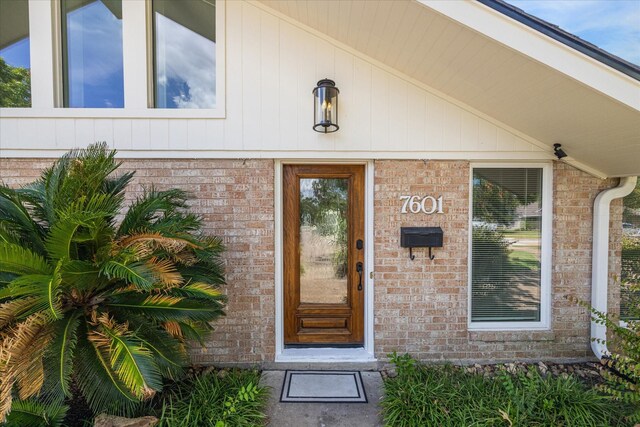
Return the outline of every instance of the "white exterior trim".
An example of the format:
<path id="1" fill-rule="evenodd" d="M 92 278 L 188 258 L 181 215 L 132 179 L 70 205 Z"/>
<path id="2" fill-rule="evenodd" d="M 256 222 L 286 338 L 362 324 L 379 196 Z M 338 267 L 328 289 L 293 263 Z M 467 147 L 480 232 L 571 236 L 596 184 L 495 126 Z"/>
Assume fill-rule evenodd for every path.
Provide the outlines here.
<path id="1" fill-rule="evenodd" d="M 212 159 L 225 158 L 244 158 L 267 159 L 271 158 L 316 160 L 320 158 L 335 162 L 350 159 L 351 163 L 364 159 L 376 159 L 425 160 L 425 154 L 429 155 L 427 160 L 469 160 L 523 162 L 551 160 L 552 155 L 544 152 L 519 152 L 515 151 L 495 152 L 491 151 L 483 152 L 476 151 L 472 152 L 459 151 L 427 152 L 373 151 L 319 151 L 315 150 L 301 151 L 251 150 L 243 151 L 229 150 L 134 150 L 118 149 L 118 158 L 141 158 L 152 159 L 159 158 L 163 159 L 170 158 L 182 159 L 187 158 L 208 158 Z M 0 148 L 2 157 L 13 158 L 46 158 L 57 157 L 69 151 L 67 148 L 61 149 L 4 149 Z"/>
<path id="2" fill-rule="evenodd" d="M 488 331 L 549 330 L 551 326 L 552 251 L 553 189 L 552 177 L 553 173 L 552 164 L 548 163 L 471 163 L 470 168 L 469 191 L 469 232 L 468 255 L 468 302 L 467 307 L 468 331 Z M 541 168 L 543 172 L 542 183 L 542 224 L 541 247 L 541 270 L 540 321 L 536 322 L 472 322 L 471 318 L 472 310 L 472 247 L 473 195 L 473 172 L 474 168 Z"/>
<path id="3" fill-rule="evenodd" d="M 455 1 L 417 0 L 424 5 L 514 50 L 532 58 L 555 69 L 572 78 L 585 84 L 636 110 L 640 110 L 640 101 L 637 81 L 630 77 L 552 38 L 478 2 L 472 1 Z"/>
<path id="4" fill-rule="evenodd" d="M 276 160 L 274 178 L 274 203 L 275 213 L 274 217 L 275 287 L 275 362 L 365 362 L 375 361 L 374 346 L 374 281 L 373 277 L 374 253 L 374 231 L 373 224 L 374 212 L 373 208 L 374 196 L 374 161 L 368 161 L 324 159 L 325 160 Z M 364 347 L 358 348 L 324 348 L 302 349 L 297 348 L 289 349 L 284 349 L 283 284 L 283 216 L 282 190 L 283 180 L 282 169 L 284 164 L 340 164 L 338 163 L 361 164 L 365 165 L 365 277 L 364 332 Z"/>
<path id="5" fill-rule="evenodd" d="M 60 17 L 60 1 L 29 0 L 29 25 L 32 97 L 32 108 L 0 108 L 2 118 L 175 118 L 225 118 L 225 89 L 226 85 L 225 72 L 225 21 L 225 0 L 216 0 L 216 109 L 164 109 L 152 108 L 147 105 L 148 93 L 148 57 L 151 53 L 147 41 L 147 29 L 151 24 L 146 16 L 147 1 L 133 1 L 123 0 L 123 51 L 124 97 L 125 106 L 121 108 L 62 108 L 62 85 Z"/>

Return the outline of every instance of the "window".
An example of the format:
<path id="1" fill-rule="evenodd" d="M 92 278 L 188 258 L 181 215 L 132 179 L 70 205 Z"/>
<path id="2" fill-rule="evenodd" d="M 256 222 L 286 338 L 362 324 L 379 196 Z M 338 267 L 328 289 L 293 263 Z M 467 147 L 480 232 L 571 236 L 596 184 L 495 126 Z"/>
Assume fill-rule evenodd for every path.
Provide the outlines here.
<path id="1" fill-rule="evenodd" d="M 124 108 L 123 46 L 122 29 L 122 0 L 61 0 L 62 32 L 63 84 L 64 107 L 79 108 Z"/>
<path id="2" fill-rule="evenodd" d="M 30 54 L 28 0 L 15 0 L 13 1 L 0 1 L 0 107 L 31 107 Z"/>
<path id="3" fill-rule="evenodd" d="M 622 241 L 621 264 L 621 294 L 620 315 L 621 321 L 635 320 L 640 319 L 640 308 L 637 303 L 640 298 L 640 179 L 634 191 L 623 199 L 623 221 L 622 228 L 623 236 Z"/>
<path id="4" fill-rule="evenodd" d="M 152 6 L 154 35 L 153 42 L 154 68 L 154 106 L 158 108 L 215 108 L 217 103 L 216 82 L 216 8 L 213 0 L 186 0 L 178 2 L 171 0 L 152 0 Z"/>
<path id="5" fill-rule="evenodd" d="M 548 309 L 546 293 L 549 288 L 546 235 L 549 226 L 546 218 L 550 207 L 545 184 L 545 167 L 500 167 L 473 167 L 472 184 L 471 259 L 470 266 L 471 310 L 470 316 L 471 327 L 510 328 L 543 327 Z"/>

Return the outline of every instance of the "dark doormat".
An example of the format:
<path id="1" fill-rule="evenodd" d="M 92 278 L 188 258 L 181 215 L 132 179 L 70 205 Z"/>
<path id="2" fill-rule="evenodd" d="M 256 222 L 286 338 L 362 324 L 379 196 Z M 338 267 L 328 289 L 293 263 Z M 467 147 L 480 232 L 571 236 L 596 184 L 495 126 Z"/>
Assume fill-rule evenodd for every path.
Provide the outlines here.
<path id="1" fill-rule="evenodd" d="M 286 370 L 280 400 L 282 402 L 313 403 L 367 403 L 367 399 L 360 372 L 356 371 L 302 371 Z"/>

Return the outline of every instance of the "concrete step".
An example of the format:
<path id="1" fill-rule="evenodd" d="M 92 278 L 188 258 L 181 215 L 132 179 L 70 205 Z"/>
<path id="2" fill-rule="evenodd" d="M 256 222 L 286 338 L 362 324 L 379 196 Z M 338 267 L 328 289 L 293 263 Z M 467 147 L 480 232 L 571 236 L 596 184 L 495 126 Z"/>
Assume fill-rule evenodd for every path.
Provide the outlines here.
<path id="1" fill-rule="evenodd" d="M 376 371 L 362 371 L 361 375 L 367 397 L 368 403 L 302 403 L 280 402 L 280 398 L 285 374 L 285 370 L 264 370 L 259 384 L 270 388 L 271 392 L 268 403 L 267 412 L 270 427 L 375 427 L 383 425 L 380 416 L 380 409 L 378 404 L 382 396 L 383 388 L 382 376 Z M 334 366 L 332 370 L 354 370 L 341 365 Z"/>

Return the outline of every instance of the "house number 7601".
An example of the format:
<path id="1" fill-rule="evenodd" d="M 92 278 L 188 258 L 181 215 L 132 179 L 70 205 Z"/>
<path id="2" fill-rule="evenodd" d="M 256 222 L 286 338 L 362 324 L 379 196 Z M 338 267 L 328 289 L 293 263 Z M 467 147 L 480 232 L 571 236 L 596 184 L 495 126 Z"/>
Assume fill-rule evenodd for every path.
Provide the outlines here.
<path id="1" fill-rule="evenodd" d="M 404 201 L 401 211 L 402 214 L 411 213 L 415 214 L 421 212 L 426 214 L 443 213 L 443 196 L 438 197 L 437 199 L 432 196 L 421 197 L 416 195 L 412 196 L 401 196 L 400 199 Z"/>

